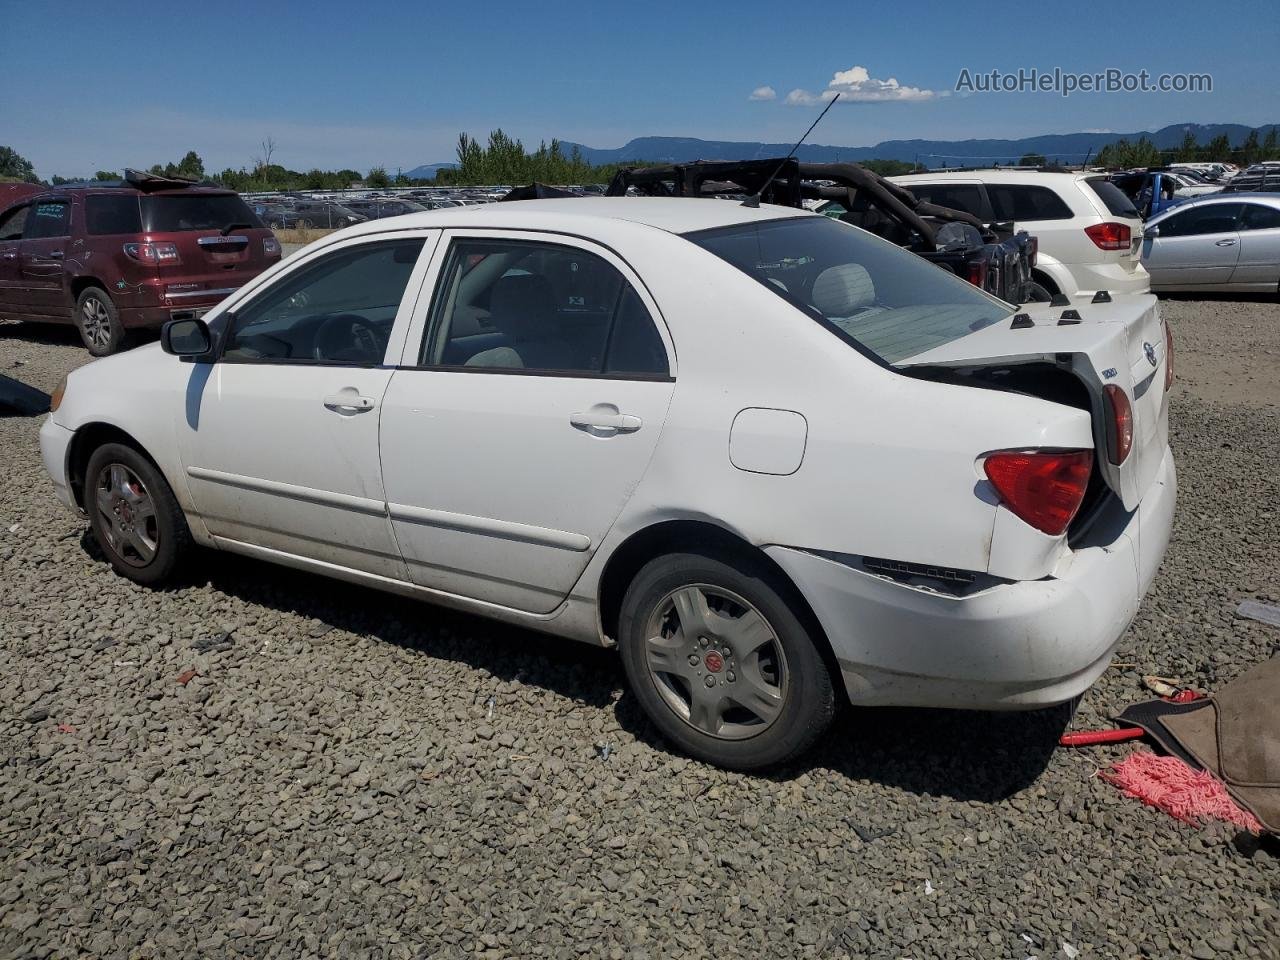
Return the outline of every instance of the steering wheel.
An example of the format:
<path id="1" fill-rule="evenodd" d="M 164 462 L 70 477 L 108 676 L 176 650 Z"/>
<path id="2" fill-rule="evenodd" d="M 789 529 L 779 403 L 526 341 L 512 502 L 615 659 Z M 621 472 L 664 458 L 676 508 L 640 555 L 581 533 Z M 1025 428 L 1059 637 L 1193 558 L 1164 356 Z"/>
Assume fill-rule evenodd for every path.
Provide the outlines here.
<path id="1" fill-rule="evenodd" d="M 365 318 L 355 314 L 343 313 L 326 317 L 317 328 L 313 338 L 313 358 L 317 360 L 376 363 L 382 360 L 385 350 L 385 344 L 379 330 Z"/>

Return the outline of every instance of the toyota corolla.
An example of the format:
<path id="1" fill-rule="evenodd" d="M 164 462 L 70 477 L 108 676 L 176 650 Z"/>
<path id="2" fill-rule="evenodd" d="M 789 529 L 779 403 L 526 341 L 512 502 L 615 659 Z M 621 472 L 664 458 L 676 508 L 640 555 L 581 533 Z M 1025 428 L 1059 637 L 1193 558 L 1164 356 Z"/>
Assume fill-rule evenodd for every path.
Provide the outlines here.
<path id="1" fill-rule="evenodd" d="M 1166 433 L 1172 344 L 1152 296 L 1116 296 L 1021 312 L 864 230 L 793 209 L 685 199 L 534 200 L 423 213 L 358 225 L 317 242 L 239 289 L 204 318 L 170 322 L 160 343 L 92 363 L 70 374 L 41 433 L 44 461 L 60 500 L 83 513 L 116 572 L 148 586 L 175 576 L 196 546 L 238 553 L 447 605 L 567 638 L 618 648 L 633 694 L 668 741 L 704 760 L 740 770 L 780 763 L 820 738 L 840 703 L 1023 710 L 1072 700 L 1100 676 L 1154 576 L 1170 538 L 1176 479 Z"/>

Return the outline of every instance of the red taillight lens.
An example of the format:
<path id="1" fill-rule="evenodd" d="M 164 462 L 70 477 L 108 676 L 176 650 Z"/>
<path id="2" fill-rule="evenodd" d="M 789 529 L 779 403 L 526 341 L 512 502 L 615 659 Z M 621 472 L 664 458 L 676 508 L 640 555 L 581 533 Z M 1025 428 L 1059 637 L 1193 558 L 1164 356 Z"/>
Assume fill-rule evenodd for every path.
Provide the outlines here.
<path id="1" fill-rule="evenodd" d="M 967 281 L 983 290 L 986 284 L 988 269 L 988 263 L 984 260 L 980 260 L 969 263 Z"/>
<path id="2" fill-rule="evenodd" d="M 1118 465 L 1124 462 L 1131 450 L 1133 437 L 1133 420 L 1132 407 L 1128 396 L 1120 386 L 1112 384 L 1104 387 L 1112 417 L 1113 434 L 1109 439 L 1109 459 L 1111 463 Z"/>
<path id="3" fill-rule="evenodd" d="M 1127 250 L 1131 242 L 1131 228 L 1126 224 L 1114 222 L 1104 222 L 1085 228 L 1085 232 L 1097 247 L 1104 250 Z"/>
<path id="4" fill-rule="evenodd" d="M 1051 452 L 1010 452 L 993 453 L 985 459 L 984 470 L 1005 506 L 1025 522 L 1051 536 L 1062 535 L 1082 504 L 1092 470 L 1093 455 L 1091 451 Z"/>
<path id="5" fill-rule="evenodd" d="M 1170 389 L 1174 381 L 1174 349 L 1171 329 L 1167 322 L 1165 324 L 1165 343 L 1166 347 L 1165 360 L 1166 368 L 1164 386 L 1166 392 Z"/>
<path id="6" fill-rule="evenodd" d="M 141 262 L 151 264 L 171 264 L 181 262 L 176 244 L 171 242 L 141 242 L 124 244 L 123 250 L 126 255 Z"/>

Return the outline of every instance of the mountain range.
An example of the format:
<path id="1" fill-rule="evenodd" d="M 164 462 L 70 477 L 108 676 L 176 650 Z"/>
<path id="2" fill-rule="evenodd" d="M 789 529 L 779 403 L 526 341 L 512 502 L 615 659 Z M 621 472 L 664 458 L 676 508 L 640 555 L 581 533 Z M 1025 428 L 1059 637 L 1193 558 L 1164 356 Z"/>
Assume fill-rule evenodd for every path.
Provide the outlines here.
<path id="1" fill-rule="evenodd" d="M 1224 133 L 1232 145 L 1239 145 L 1255 128 L 1260 139 L 1280 124 L 1267 124 L 1256 128 L 1240 124 L 1202 124 L 1186 123 L 1166 126 L 1154 131 L 1119 132 L 1099 131 L 1044 135 L 1015 139 L 931 140 L 920 139 L 883 141 L 871 146 L 802 145 L 796 153 L 801 160 L 812 162 L 856 161 L 878 159 L 918 162 L 930 166 L 967 166 L 1014 162 L 1027 153 L 1041 154 L 1051 161 L 1080 163 L 1106 145 L 1123 138 L 1132 141 L 1145 136 L 1161 149 L 1178 147 L 1189 130 L 1201 145 Z M 744 141 L 718 141 L 684 137 L 651 136 L 635 138 L 620 148 L 598 148 L 563 141 L 566 153 L 577 147 L 585 160 L 595 165 L 641 161 L 666 163 L 784 156 L 793 144 Z M 420 166 L 405 173 L 412 178 L 434 177 L 436 169 L 457 164 L 441 163 Z"/>

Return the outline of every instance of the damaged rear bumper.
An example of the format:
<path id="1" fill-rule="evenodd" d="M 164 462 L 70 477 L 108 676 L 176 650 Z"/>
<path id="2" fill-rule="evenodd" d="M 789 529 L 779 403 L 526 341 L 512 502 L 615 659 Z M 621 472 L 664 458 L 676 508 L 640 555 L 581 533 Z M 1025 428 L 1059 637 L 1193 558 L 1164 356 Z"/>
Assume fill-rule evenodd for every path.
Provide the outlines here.
<path id="1" fill-rule="evenodd" d="M 1159 474 L 1136 511 L 1116 517 L 1104 542 L 1074 550 L 1048 578 L 999 584 L 967 596 L 952 596 L 903 585 L 806 551 L 777 546 L 766 549 L 803 592 L 831 642 L 852 704 L 987 709 L 1033 709 L 1065 702 L 1084 692 L 1109 665 L 1114 648 L 1135 615 L 1169 542 L 1176 496 L 1176 473 L 1167 448 Z"/>

